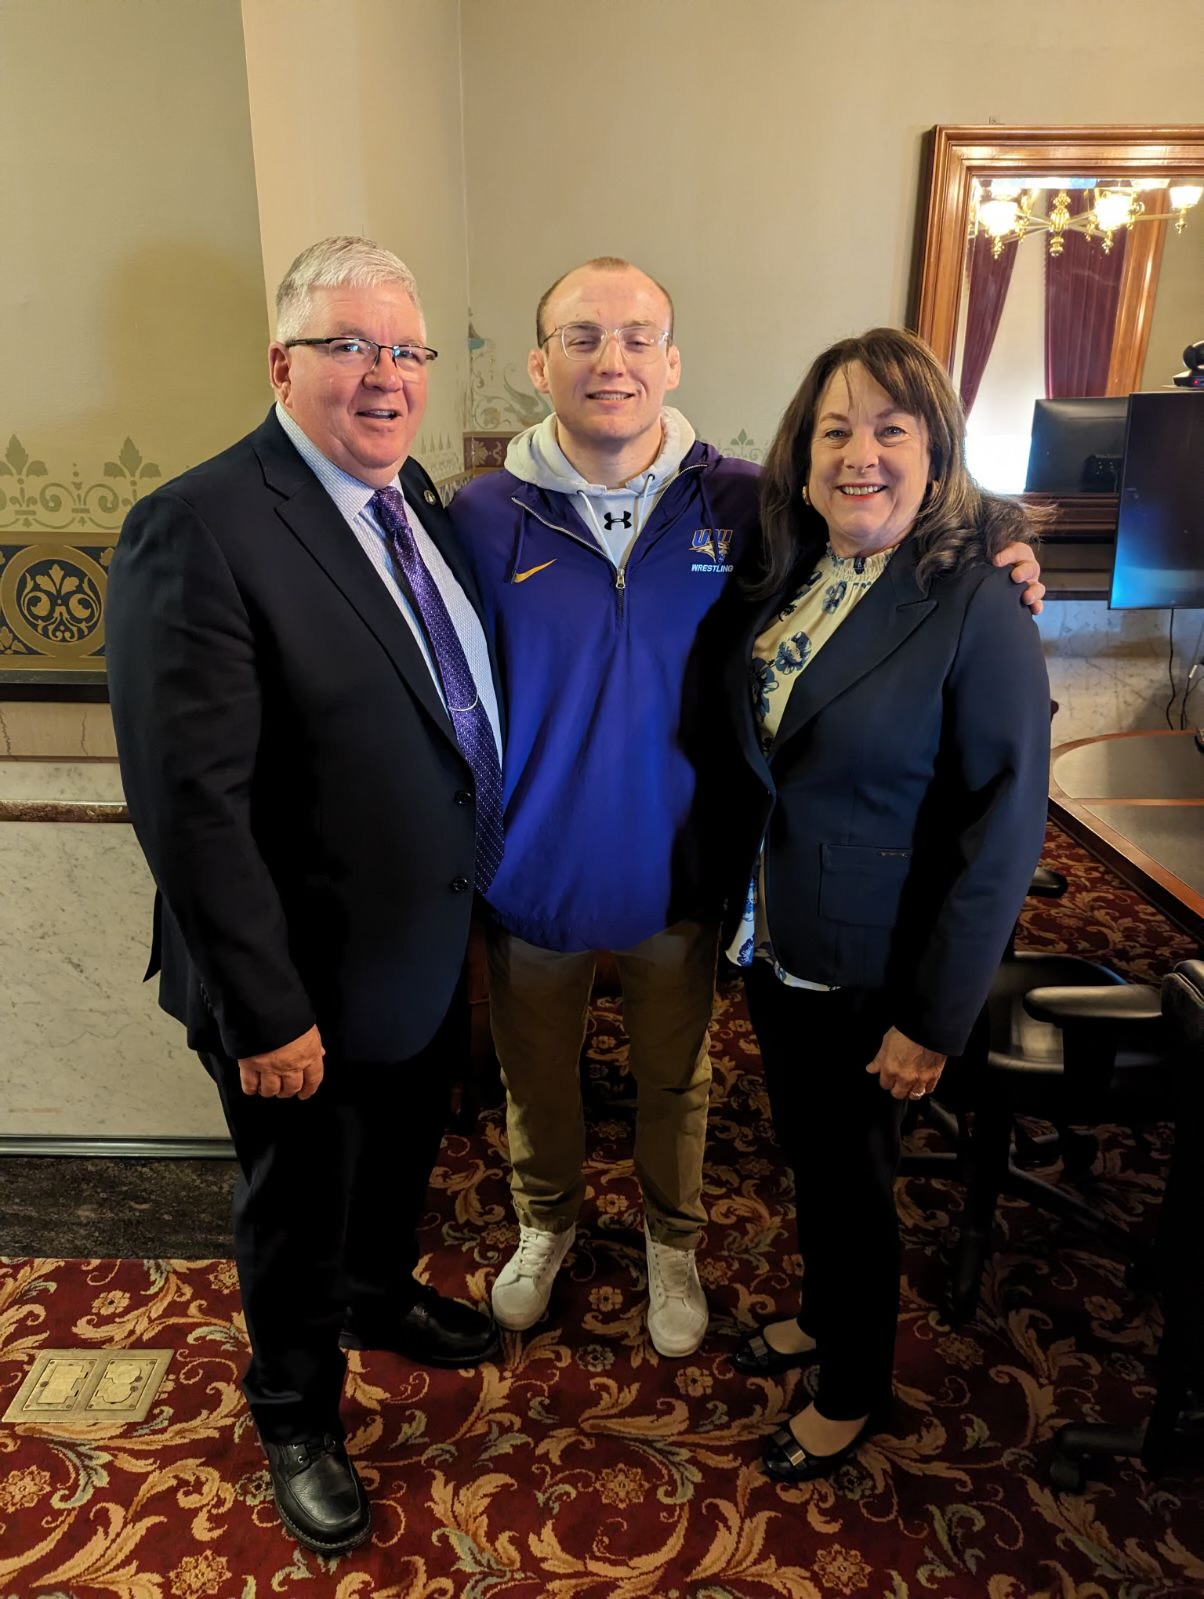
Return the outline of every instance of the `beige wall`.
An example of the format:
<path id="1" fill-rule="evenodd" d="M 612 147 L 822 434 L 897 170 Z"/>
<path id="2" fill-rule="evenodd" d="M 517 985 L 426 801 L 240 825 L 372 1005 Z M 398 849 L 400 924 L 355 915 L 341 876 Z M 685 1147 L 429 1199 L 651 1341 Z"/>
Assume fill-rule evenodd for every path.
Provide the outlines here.
<path id="1" fill-rule="evenodd" d="M 565 267 L 596 252 L 627 254 L 667 281 L 677 298 L 684 365 L 679 401 L 704 436 L 724 446 L 742 431 L 763 445 L 807 359 L 830 338 L 905 315 L 922 132 L 936 122 L 1200 121 L 1198 78 L 1204 55 L 1199 0 L 1057 0 L 1015 0 L 1006 8 L 957 0 L 866 0 L 851 8 L 830 0 L 658 0 L 609 0 L 604 8 L 579 0 L 462 0 L 471 303 L 477 335 L 493 344 L 494 396 L 507 376 L 521 390 L 533 303 L 546 283 Z"/>
<path id="2" fill-rule="evenodd" d="M 291 260 L 308 243 L 333 233 L 366 234 L 402 255 L 415 273 L 423 295 L 429 340 L 441 353 L 432 374 L 427 415 L 413 451 L 437 480 L 461 470 L 466 368 L 467 257 L 460 96 L 459 4 L 445 0 L 242 0 L 265 287 L 270 297 Z"/>
<path id="3" fill-rule="evenodd" d="M 0 693 L 21 674 L 48 668 L 97 678 L 107 560 L 129 504 L 156 484 L 217 450 L 256 420 L 266 406 L 262 273 L 238 0 L 182 5 L 148 0 L 9 0 L 0 7 L 0 193 L 4 195 L 0 319 Z M 53 591 L 52 614 L 38 610 L 38 595 Z"/>
<path id="4" fill-rule="evenodd" d="M 105 565 L 132 498 L 220 449 L 261 419 L 271 399 L 264 354 L 270 327 L 264 294 L 303 243 L 337 230 L 373 232 L 408 255 L 425 288 L 430 335 L 443 354 L 417 451 L 438 478 L 461 470 L 466 365 L 467 272 L 460 104 L 459 5 L 439 0 L 140 0 L 0 0 L 0 190 L 6 198 L 0 329 L 4 379 L 0 418 L 0 688 L 37 669 L 98 677 Z M 59 610 L 83 596 L 89 619 L 66 640 L 33 615 L 28 593 L 45 582 L 58 585 Z M 11 718 L 25 743 L 28 716 Z"/>
<path id="5" fill-rule="evenodd" d="M 0 347 L 5 351 L 0 450 L 13 433 L 50 476 L 105 482 L 104 462 L 117 458 L 126 437 L 167 476 L 209 455 L 257 421 L 267 405 L 265 278 L 272 287 L 300 246 L 333 231 L 370 231 L 408 257 L 423 285 L 432 341 L 442 348 L 422 453 L 459 448 L 465 361 L 466 254 L 459 96 L 459 6 L 446 0 L 54 0 L 7 0 L 0 8 L 0 189 L 5 195 L 4 271 L 0 279 Z M 50 353 L 28 339 L 32 328 L 46 329 Z M 93 525 L 110 522 L 92 496 Z"/>
<path id="6" fill-rule="evenodd" d="M 259 241 L 238 0 L 173 5 L 153 0 L 11 0 L 0 8 L 0 189 L 4 194 L 4 265 L 0 280 L 0 348 L 3 354 L 0 448 L 14 432 L 53 477 L 69 478 L 75 465 L 88 483 L 105 481 L 104 463 L 117 457 L 127 437 L 168 476 L 217 449 L 258 416 L 265 399 Z M 0 529 L 12 518 L 0 510 Z"/>

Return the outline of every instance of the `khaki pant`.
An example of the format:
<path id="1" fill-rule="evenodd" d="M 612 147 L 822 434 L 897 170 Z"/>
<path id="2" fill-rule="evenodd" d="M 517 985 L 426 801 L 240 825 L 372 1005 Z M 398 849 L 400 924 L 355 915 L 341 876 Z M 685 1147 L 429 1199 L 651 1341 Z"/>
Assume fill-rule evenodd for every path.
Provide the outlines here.
<path id="1" fill-rule="evenodd" d="M 707 1032 L 712 1008 L 717 939 L 715 924 L 681 922 L 614 956 L 622 983 L 624 1020 L 630 1043 L 630 1068 L 638 1090 L 634 1158 L 650 1233 L 657 1242 L 685 1249 L 697 1247 L 705 1218 L 701 1190 L 710 1079 Z M 491 1027 L 506 1089 L 512 1192 L 519 1223 L 546 1231 L 564 1231 L 574 1224 L 583 1197 L 585 1142 L 579 1071 L 595 969 L 594 952 L 564 954 L 543 949 L 494 928 L 488 935 Z"/>

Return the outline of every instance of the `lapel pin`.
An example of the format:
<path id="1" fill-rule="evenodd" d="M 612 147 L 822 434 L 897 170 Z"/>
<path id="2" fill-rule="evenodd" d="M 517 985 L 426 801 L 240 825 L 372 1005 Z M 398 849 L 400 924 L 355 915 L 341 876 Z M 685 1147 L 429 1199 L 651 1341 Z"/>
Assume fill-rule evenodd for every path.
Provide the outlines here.
<path id="1" fill-rule="evenodd" d="M 433 505 L 436 501 L 436 494 L 430 489 L 424 490 L 424 500 L 429 504 Z"/>

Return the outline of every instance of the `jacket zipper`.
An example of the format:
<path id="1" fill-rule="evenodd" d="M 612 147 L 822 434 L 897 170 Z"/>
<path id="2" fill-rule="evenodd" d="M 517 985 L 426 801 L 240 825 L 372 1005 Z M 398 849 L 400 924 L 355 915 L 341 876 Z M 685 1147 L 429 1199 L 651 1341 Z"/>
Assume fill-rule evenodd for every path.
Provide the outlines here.
<path id="1" fill-rule="evenodd" d="M 540 515 L 537 511 L 525 505 L 516 497 L 512 497 L 511 502 L 524 513 L 529 514 L 547 528 L 563 534 L 599 556 L 603 561 L 608 559 L 595 540 L 582 538 L 579 534 L 568 528 L 552 522 Z"/>
<path id="2" fill-rule="evenodd" d="M 551 530 L 563 534 L 589 550 L 613 568 L 618 614 L 621 620 L 624 614 L 624 597 L 626 586 L 626 566 L 615 567 L 595 541 L 583 538 L 572 530 L 548 520 L 513 496 L 511 501 L 523 512 L 530 515 Z"/>
<path id="3" fill-rule="evenodd" d="M 529 514 L 547 528 L 565 535 L 611 564 L 606 555 L 595 541 L 585 539 L 571 529 L 550 521 L 533 508 L 526 505 L 516 496 L 511 496 L 511 502 L 521 511 Z M 616 593 L 616 602 L 619 618 L 623 619 L 625 608 L 625 594 L 627 586 L 626 565 L 614 567 L 614 586 Z M 686 472 L 701 472 L 703 463 L 699 462 L 683 469 L 678 473 L 678 478 L 683 477 Z"/>

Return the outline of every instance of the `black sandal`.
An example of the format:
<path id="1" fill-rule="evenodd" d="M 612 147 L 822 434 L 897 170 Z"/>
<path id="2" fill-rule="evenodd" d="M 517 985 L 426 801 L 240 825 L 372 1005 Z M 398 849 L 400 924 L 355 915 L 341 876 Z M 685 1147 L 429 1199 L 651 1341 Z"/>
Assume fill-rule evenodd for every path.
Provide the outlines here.
<path id="1" fill-rule="evenodd" d="M 731 1356 L 733 1368 L 745 1375 L 760 1376 L 771 1376 L 806 1367 L 817 1359 L 816 1348 L 796 1353 L 779 1352 L 767 1344 L 763 1328 L 745 1334 Z"/>

